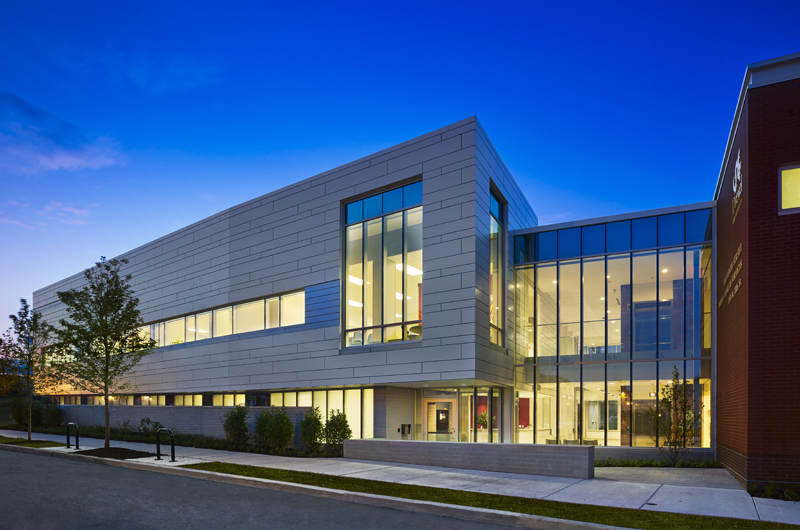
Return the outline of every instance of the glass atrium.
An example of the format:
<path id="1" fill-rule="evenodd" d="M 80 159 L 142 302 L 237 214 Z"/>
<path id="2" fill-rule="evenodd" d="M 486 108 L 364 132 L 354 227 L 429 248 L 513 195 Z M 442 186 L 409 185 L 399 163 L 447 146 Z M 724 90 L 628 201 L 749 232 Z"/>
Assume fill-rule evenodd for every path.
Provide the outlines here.
<path id="1" fill-rule="evenodd" d="M 515 418 L 514 441 L 520 443 L 644 446 L 664 445 L 664 433 L 659 433 L 651 418 L 664 388 L 672 382 L 674 369 L 693 390 L 694 398 L 693 427 L 687 447 L 711 447 L 712 272 L 712 210 L 704 209 L 555 230 L 540 229 L 515 237 L 515 315 L 516 321 Z"/>

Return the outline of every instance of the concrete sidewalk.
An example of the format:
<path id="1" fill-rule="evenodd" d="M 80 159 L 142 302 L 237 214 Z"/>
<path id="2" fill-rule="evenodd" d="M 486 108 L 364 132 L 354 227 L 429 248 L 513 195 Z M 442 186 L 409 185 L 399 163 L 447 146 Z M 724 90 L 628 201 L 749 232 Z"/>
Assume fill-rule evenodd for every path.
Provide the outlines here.
<path id="1" fill-rule="evenodd" d="M 291 470 L 451 489 L 592 505 L 780 522 L 800 525 L 800 503 L 754 498 L 724 469 L 664 468 L 596 468 L 594 479 L 585 480 L 402 464 L 335 458 L 298 458 L 183 447 L 176 447 L 177 462 L 156 461 L 154 457 L 133 460 L 153 464 L 173 466 L 212 461 Z M 155 445 L 112 441 L 113 446 L 155 453 Z M 81 438 L 81 450 L 102 447 L 103 440 Z M 34 434 L 34 439 L 64 442 L 65 436 Z M 25 437 L 24 432 L 0 430 L 0 436 Z M 162 452 L 169 456 L 169 445 L 162 445 Z M 68 451 L 65 447 L 50 450 Z"/>

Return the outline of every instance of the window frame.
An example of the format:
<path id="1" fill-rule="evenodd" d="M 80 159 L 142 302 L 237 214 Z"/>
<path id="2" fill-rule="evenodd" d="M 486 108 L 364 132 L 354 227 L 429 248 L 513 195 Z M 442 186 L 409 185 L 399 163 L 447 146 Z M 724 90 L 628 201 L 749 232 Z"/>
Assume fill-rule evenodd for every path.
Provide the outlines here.
<path id="1" fill-rule="evenodd" d="M 506 272 L 505 268 L 506 264 L 505 259 L 507 251 L 506 246 L 506 229 L 505 220 L 507 216 L 507 203 L 502 200 L 500 195 L 492 186 L 490 189 L 490 206 L 489 210 L 491 226 L 491 219 L 495 220 L 500 228 L 499 235 L 499 283 L 501 292 L 500 303 L 500 308 L 498 321 L 503 324 L 501 328 L 491 323 L 491 315 L 489 320 L 490 342 L 501 348 L 505 348 L 506 340 L 506 287 L 505 282 Z M 497 204 L 501 219 L 497 219 L 492 212 L 491 204 L 492 198 Z M 493 328 L 495 332 L 495 336 L 501 338 L 496 342 L 491 341 L 491 332 Z M 490 234 L 490 261 L 491 263 L 491 232 Z M 491 283 L 491 265 L 490 267 L 490 285 Z"/>
<path id="2" fill-rule="evenodd" d="M 341 246 L 342 250 L 341 261 L 343 268 L 341 295 L 341 314 L 342 330 L 340 344 L 340 348 L 377 347 L 390 344 L 415 342 L 423 339 L 408 339 L 409 327 L 416 325 L 422 325 L 422 319 L 412 320 L 405 320 L 406 314 L 406 300 L 403 300 L 402 309 L 403 319 L 399 322 L 385 323 L 381 317 L 382 323 L 378 325 L 366 326 L 365 309 L 366 301 L 363 283 L 361 287 L 361 310 L 362 314 L 360 327 L 349 328 L 347 316 L 348 308 L 348 288 L 349 276 L 347 268 L 348 252 L 348 231 L 352 226 L 362 225 L 361 234 L 362 247 L 361 256 L 362 277 L 364 274 L 364 265 L 366 257 L 366 245 L 368 237 L 367 223 L 380 219 L 382 224 L 381 238 L 384 248 L 386 236 L 384 218 L 401 213 L 401 240 L 404 265 L 406 260 L 406 224 L 407 216 L 406 212 L 419 207 L 424 215 L 423 201 L 417 203 L 406 205 L 403 197 L 403 208 L 383 212 L 379 215 L 375 215 L 348 222 L 348 208 L 355 203 L 364 201 L 373 197 L 398 190 L 402 190 L 409 186 L 422 183 L 422 179 L 416 179 L 390 188 L 352 198 L 346 202 L 342 202 L 342 212 L 344 221 L 341 231 L 343 244 Z M 401 327 L 402 339 L 397 341 L 385 342 L 385 329 Z M 370 330 L 381 330 L 381 341 L 365 344 L 364 338 Z M 361 344 L 355 345 L 348 345 L 348 334 L 361 332 Z M 382 315 L 385 307 L 385 285 L 382 284 L 380 310 Z M 403 297 L 407 296 L 406 291 L 406 271 L 403 275 Z M 381 275 L 386 264 L 381 262 Z M 362 282 L 366 279 L 361 277 Z"/>
<path id="3" fill-rule="evenodd" d="M 796 169 L 800 170 L 800 162 L 794 162 L 796 163 L 785 164 L 778 167 L 778 199 L 777 203 L 778 207 L 778 215 L 790 215 L 800 213 L 800 206 L 793 208 L 782 208 L 783 198 L 782 196 L 783 192 L 783 172 L 786 171 Z"/>

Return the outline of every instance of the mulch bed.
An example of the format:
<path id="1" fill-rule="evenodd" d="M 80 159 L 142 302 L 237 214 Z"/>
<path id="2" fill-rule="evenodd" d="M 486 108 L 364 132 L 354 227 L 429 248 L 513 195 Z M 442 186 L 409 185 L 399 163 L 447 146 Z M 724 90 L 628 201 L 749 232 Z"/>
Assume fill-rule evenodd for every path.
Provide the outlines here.
<path id="1" fill-rule="evenodd" d="M 157 454 L 147 452 L 115 447 L 109 448 L 100 448 L 75 452 L 74 454 L 79 454 L 98 457 L 122 460 L 149 457 L 153 457 Z"/>

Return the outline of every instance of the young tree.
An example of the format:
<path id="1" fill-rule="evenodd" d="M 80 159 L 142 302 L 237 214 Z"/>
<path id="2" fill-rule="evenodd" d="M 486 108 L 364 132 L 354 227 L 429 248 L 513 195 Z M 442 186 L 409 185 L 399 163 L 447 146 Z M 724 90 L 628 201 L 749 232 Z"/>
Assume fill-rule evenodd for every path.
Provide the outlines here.
<path id="1" fill-rule="evenodd" d="M 132 390 L 129 378 L 139 361 L 156 347 L 156 342 L 146 335 L 140 333 L 139 328 L 143 325 L 138 308 L 138 300 L 130 286 L 131 275 L 120 276 L 121 265 L 129 263 L 126 259 L 107 260 L 101 256 L 101 261 L 83 273 L 87 284 L 82 288 L 57 293 L 59 300 L 65 305 L 68 318 L 59 321 L 59 326 L 55 331 L 58 352 L 65 361 L 58 364 L 61 373 L 73 387 L 97 394 L 103 394 L 105 411 L 105 448 L 110 447 L 109 397 Z"/>
<path id="2" fill-rule="evenodd" d="M 661 455 L 673 466 L 677 465 L 684 457 L 689 447 L 693 446 L 695 432 L 698 426 L 699 419 L 695 411 L 694 386 L 681 378 L 678 369 L 674 366 L 672 382 L 661 387 L 661 396 L 656 407 L 652 407 L 645 413 L 655 428 L 651 436 L 657 443 Z"/>
<path id="3" fill-rule="evenodd" d="M 0 339 L 0 349 L 3 357 L 18 375 L 18 383 L 27 403 L 28 440 L 31 440 L 33 396 L 45 392 L 58 384 L 58 376 L 47 361 L 44 350 L 49 344 L 51 337 L 52 329 L 43 319 L 40 313 L 32 310 L 25 299 L 21 299 L 18 314 L 8 316 L 12 321 L 12 325 Z"/>

